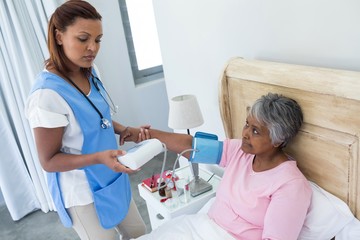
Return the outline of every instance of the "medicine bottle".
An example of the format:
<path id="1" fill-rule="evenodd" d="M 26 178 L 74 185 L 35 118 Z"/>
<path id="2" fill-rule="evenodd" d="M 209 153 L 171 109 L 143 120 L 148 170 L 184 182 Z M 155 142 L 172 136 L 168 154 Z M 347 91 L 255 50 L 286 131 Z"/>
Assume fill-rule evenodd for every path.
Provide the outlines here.
<path id="1" fill-rule="evenodd" d="M 159 195 L 163 197 L 167 196 L 166 195 L 165 191 L 166 185 L 165 187 L 166 183 L 165 182 L 161 182 L 159 186 L 159 190 L 157 191 L 159 191 Z"/>
<path id="2" fill-rule="evenodd" d="M 170 187 L 168 186 L 166 186 L 165 191 L 165 196 L 168 198 L 172 198 L 172 192 Z"/>

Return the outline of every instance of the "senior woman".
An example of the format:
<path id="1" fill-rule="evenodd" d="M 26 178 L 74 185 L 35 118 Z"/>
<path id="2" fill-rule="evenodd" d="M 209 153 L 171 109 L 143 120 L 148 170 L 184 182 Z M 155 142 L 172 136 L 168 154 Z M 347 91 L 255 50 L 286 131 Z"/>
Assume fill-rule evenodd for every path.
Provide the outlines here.
<path id="1" fill-rule="evenodd" d="M 298 168 L 294 159 L 282 150 L 297 133 L 303 123 L 303 117 L 301 108 L 296 101 L 279 94 L 268 93 L 256 101 L 251 108 L 245 121 L 242 133 L 242 139 L 226 139 L 222 142 L 203 134 L 192 136 L 184 134 L 170 133 L 152 129 L 144 130 L 147 137 L 156 138 L 165 143 L 169 150 L 179 153 L 186 149 L 195 148 L 200 151 L 184 154 L 191 162 L 216 163 L 224 168 L 224 174 L 216 194 L 216 198 L 206 215 L 209 222 L 209 231 L 213 231 L 213 226 L 220 228 L 227 233 L 229 239 L 249 239 L 253 240 L 260 239 L 297 240 L 305 219 L 311 200 L 311 189 L 307 180 Z M 162 232 L 161 227 L 151 233 L 140 238 L 145 239 L 150 238 L 162 239 L 160 235 L 154 235 Z"/>

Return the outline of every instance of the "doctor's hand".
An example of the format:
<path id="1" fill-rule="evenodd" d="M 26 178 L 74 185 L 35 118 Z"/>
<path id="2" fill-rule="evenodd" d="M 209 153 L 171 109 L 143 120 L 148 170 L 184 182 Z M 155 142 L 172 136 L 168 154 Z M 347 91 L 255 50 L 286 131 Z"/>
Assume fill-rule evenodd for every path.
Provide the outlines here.
<path id="1" fill-rule="evenodd" d="M 125 141 L 129 142 L 130 141 L 137 143 L 138 143 L 145 140 L 150 139 L 150 137 L 148 129 L 152 126 L 148 125 L 143 125 L 138 128 L 126 127 L 125 130 L 120 133 L 120 145 L 123 145 Z"/>
<path id="2" fill-rule="evenodd" d="M 121 164 L 118 160 L 118 156 L 122 156 L 122 155 L 126 154 L 126 151 L 120 150 L 105 150 L 107 151 L 99 152 L 97 154 L 97 158 L 99 162 L 105 165 L 111 169 L 115 172 L 122 172 L 130 174 L 136 172 L 137 172 L 137 170 L 133 170 Z"/>

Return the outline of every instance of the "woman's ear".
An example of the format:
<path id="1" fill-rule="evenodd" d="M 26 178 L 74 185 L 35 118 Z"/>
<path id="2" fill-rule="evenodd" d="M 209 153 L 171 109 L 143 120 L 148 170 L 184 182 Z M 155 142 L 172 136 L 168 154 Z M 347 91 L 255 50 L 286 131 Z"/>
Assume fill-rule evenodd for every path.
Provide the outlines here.
<path id="1" fill-rule="evenodd" d="M 55 35 L 56 41 L 58 45 L 62 45 L 62 33 L 57 29 L 55 29 Z"/>

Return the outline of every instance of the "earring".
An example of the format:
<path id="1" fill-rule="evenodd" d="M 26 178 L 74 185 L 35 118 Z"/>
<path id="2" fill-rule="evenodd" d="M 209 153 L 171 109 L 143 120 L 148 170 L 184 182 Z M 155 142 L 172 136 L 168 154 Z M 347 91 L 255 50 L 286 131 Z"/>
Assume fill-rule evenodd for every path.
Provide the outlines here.
<path id="1" fill-rule="evenodd" d="M 285 146 L 284 142 L 280 142 L 282 143 L 275 144 L 273 145 L 275 149 L 276 148 L 281 148 L 285 147 Z"/>

